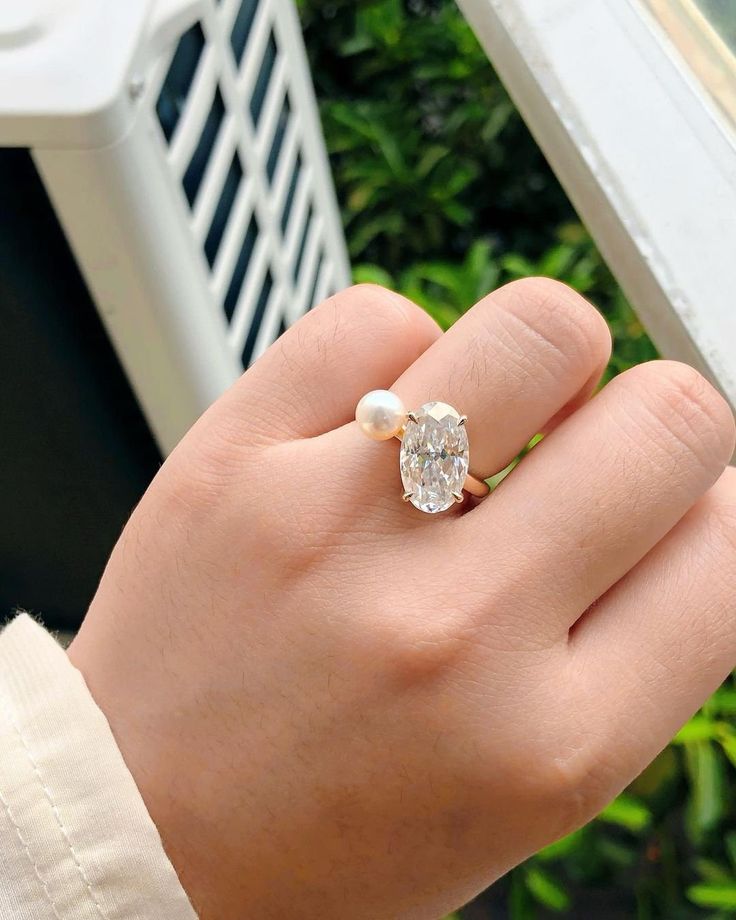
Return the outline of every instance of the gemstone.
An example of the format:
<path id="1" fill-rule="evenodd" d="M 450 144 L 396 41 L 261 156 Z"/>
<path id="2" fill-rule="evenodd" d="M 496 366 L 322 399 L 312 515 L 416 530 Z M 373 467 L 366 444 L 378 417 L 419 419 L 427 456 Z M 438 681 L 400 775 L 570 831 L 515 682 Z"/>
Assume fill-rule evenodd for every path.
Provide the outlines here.
<path id="1" fill-rule="evenodd" d="M 400 450 L 400 470 L 405 493 L 410 495 L 409 499 L 416 508 L 426 513 L 437 513 L 448 509 L 456 500 L 453 493 L 461 493 L 469 467 L 469 449 L 467 432 L 459 414 L 453 407 L 441 402 L 431 402 L 424 405 L 413 414 L 417 421 L 407 420 Z"/>

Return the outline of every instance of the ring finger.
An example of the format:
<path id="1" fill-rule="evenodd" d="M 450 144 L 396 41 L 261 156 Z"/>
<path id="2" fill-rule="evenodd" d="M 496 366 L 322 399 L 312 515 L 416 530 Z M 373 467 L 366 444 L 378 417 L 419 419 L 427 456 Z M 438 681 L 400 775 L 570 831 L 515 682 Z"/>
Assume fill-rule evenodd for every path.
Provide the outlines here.
<path id="1" fill-rule="evenodd" d="M 462 521 L 467 545 L 478 545 L 478 540 L 504 541 L 505 553 L 524 563 L 505 568 L 526 580 L 524 592 L 531 607 L 544 612 L 545 625 L 553 636 L 562 638 L 579 617 L 657 544 L 722 473 L 734 448 L 734 419 L 722 397 L 693 369 L 673 362 L 659 361 L 637 366 L 619 376 L 533 450 L 496 493 Z M 513 594 L 511 582 L 505 588 Z"/>
<path id="2" fill-rule="evenodd" d="M 536 433 L 549 428 L 591 394 L 610 355 L 610 335 L 603 317 L 589 304 L 569 287 L 548 279 L 538 278 L 511 283 L 484 298 L 411 364 L 392 387 L 410 410 L 434 399 L 448 403 L 467 416 L 471 470 L 477 478 L 486 478 L 506 465 Z M 322 437 L 323 451 L 335 469 L 344 469 L 352 485 L 370 483 L 370 507 L 394 521 L 419 523 L 426 516 L 407 505 L 402 514 L 397 444 L 368 443 L 353 423 Z"/>

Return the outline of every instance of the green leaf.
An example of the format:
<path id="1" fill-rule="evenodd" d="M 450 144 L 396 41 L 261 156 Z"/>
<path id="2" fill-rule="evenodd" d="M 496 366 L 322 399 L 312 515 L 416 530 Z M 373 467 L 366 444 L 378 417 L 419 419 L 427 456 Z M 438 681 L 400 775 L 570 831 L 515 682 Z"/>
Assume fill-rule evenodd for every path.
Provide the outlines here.
<path id="1" fill-rule="evenodd" d="M 700 907 L 731 910 L 736 911 L 736 881 L 728 883 L 706 882 L 691 886 L 687 889 L 686 894 L 689 900 Z"/>
<path id="2" fill-rule="evenodd" d="M 681 773 L 679 760 L 672 747 L 666 747 L 652 762 L 630 785 L 628 791 L 637 797 L 647 799 L 652 796 L 664 793 L 678 781 Z"/>
<path id="3" fill-rule="evenodd" d="M 605 837 L 597 842 L 597 850 L 603 858 L 606 865 L 611 867 L 628 868 L 633 866 L 637 860 L 637 853 L 630 845 L 626 845 L 610 837 Z"/>
<path id="4" fill-rule="evenodd" d="M 732 873 L 726 868 L 713 860 L 702 857 L 698 857 L 693 862 L 693 866 L 703 881 L 708 882 L 726 882 L 730 883 L 733 879 Z"/>
<path id="5" fill-rule="evenodd" d="M 601 812 L 599 817 L 602 821 L 622 827 L 633 833 L 638 833 L 646 829 L 651 823 L 651 811 L 645 804 L 626 793 L 622 793 Z"/>
<path id="6" fill-rule="evenodd" d="M 515 253 L 510 253 L 502 257 L 501 264 L 504 270 L 513 276 L 520 277 L 525 277 L 536 274 L 535 269 L 535 265 L 530 261 L 519 254 Z"/>
<path id="7" fill-rule="evenodd" d="M 357 31 L 361 32 L 367 32 L 382 41 L 390 45 L 395 44 L 400 38 L 404 15 L 400 0 L 373 0 L 373 2 L 357 6 Z"/>
<path id="8" fill-rule="evenodd" d="M 520 457 L 516 457 L 503 469 L 486 480 L 487 483 L 491 491 L 495 490 L 520 462 Z"/>
<path id="9" fill-rule="evenodd" d="M 736 735 L 731 731 L 728 732 L 723 734 L 719 739 L 722 749 L 730 763 L 736 768 Z"/>
<path id="10" fill-rule="evenodd" d="M 481 135 L 485 143 L 493 141 L 508 124 L 514 114 L 514 108 L 510 101 L 507 100 L 494 106 L 489 113 L 481 130 Z"/>
<path id="11" fill-rule="evenodd" d="M 512 872 L 510 877 L 511 881 L 508 902 L 509 920 L 535 920 L 537 911 L 533 899 L 526 887 L 523 868 L 519 868 Z"/>
<path id="12" fill-rule="evenodd" d="M 718 723 L 701 715 L 696 715 L 678 731 L 673 740 L 673 744 L 687 744 L 700 741 L 714 739 L 718 737 L 719 733 Z"/>
<path id="13" fill-rule="evenodd" d="M 394 284 L 394 280 L 389 273 L 379 266 L 366 263 L 353 266 L 353 280 L 355 284 L 366 283 L 370 283 L 379 285 L 389 288 L 393 288 Z"/>
<path id="14" fill-rule="evenodd" d="M 569 244 L 561 243 L 547 251 L 543 256 L 539 264 L 539 274 L 554 278 L 562 278 L 575 255 L 575 248 Z"/>
<path id="15" fill-rule="evenodd" d="M 547 862 L 562 858 L 575 852 L 583 845 L 587 835 L 586 828 L 581 828 L 573 832 L 548 845 L 536 854 L 536 859 Z"/>
<path id="16" fill-rule="evenodd" d="M 697 845 L 708 832 L 713 830 L 720 824 L 725 810 L 723 765 L 716 749 L 710 741 L 700 741 L 685 745 L 685 763 L 691 786 L 691 791 L 686 810 L 686 826 L 690 837 Z"/>
<path id="17" fill-rule="evenodd" d="M 454 308 L 444 305 L 432 302 L 425 298 L 423 302 L 421 298 L 417 297 L 414 302 L 419 303 L 440 326 L 443 330 L 447 330 L 459 317 L 458 313 Z"/>
<path id="18" fill-rule="evenodd" d="M 375 199 L 376 189 L 367 184 L 361 184 L 353 188 L 348 195 L 347 206 L 352 212 L 359 212 L 364 210 Z"/>
<path id="19" fill-rule="evenodd" d="M 716 714 L 728 716 L 736 715 L 736 688 L 729 686 L 722 686 L 713 695 L 706 705 L 710 709 Z"/>
<path id="20" fill-rule="evenodd" d="M 551 874 L 537 866 L 532 866 L 526 870 L 525 880 L 526 886 L 529 891 L 538 902 L 553 911 L 560 912 L 567 910 L 570 905 L 570 897 L 565 889 Z"/>
<path id="21" fill-rule="evenodd" d="M 425 279 L 433 283 L 444 287 L 450 291 L 455 290 L 463 282 L 457 266 L 449 263 L 437 261 L 432 263 L 423 263 L 417 267 L 417 273 Z"/>
<path id="22" fill-rule="evenodd" d="M 417 176 L 421 178 L 427 177 L 438 163 L 450 155 L 450 151 L 447 147 L 440 145 L 431 145 L 424 153 L 417 164 L 416 169 Z"/>
<path id="23" fill-rule="evenodd" d="M 382 221 L 377 219 L 369 222 L 363 223 L 361 227 L 351 234 L 349 241 L 349 249 L 352 255 L 356 255 L 364 250 L 368 244 L 378 237 L 384 234 L 395 232 L 401 222 L 401 217 L 397 215 L 389 221 Z"/>
<path id="24" fill-rule="evenodd" d="M 344 57 L 348 57 L 359 54 L 374 47 L 375 43 L 374 37 L 367 33 L 357 33 L 352 37 L 346 40 L 340 44 L 340 54 Z"/>
<path id="25" fill-rule="evenodd" d="M 461 226 L 467 223 L 472 213 L 468 207 L 455 200 L 450 199 L 442 204 L 442 210 L 446 217 L 455 224 Z"/>

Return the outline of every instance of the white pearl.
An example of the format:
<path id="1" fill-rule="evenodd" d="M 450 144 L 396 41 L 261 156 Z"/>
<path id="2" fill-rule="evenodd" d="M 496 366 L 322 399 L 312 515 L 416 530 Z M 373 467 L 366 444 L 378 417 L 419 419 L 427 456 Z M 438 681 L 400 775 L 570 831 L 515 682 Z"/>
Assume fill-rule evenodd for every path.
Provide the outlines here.
<path id="1" fill-rule="evenodd" d="M 376 390 L 368 393 L 361 399 L 356 408 L 355 418 L 362 432 L 370 438 L 376 440 L 386 440 L 392 438 L 400 432 L 406 420 L 407 411 L 401 399 L 395 394 L 386 390 Z"/>

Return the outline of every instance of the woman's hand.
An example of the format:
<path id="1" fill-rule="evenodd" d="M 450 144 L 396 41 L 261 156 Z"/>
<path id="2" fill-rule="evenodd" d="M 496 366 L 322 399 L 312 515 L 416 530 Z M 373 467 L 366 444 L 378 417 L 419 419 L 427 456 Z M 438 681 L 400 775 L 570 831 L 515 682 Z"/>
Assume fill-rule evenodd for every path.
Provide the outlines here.
<path id="1" fill-rule="evenodd" d="M 736 664 L 736 475 L 724 469 L 734 448 L 734 421 L 724 400 L 693 369 L 665 361 L 641 366 L 620 376 L 587 402 L 610 353 L 609 333 L 600 315 L 572 291 L 550 280 L 516 282 L 487 297 L 444 335 L 422 311 L 393 293 L 362 285 L 331 298 L 291 329 L 197 423 L 165 464 L 125 528 L 71 654 L 107 717 L 185 887 L 204 920 L 287 918 L 374 920 L 436 918 L 465 901 L 533 851 L 588 820 L 645 766 Z M 401 501 L 397 442 L 369 442 L 351 419 L 364 392 L 390 386 L 410 408 L 438 398 L 467 413 L 473 472 L 488 476 L 506 465 L 537 431 L 549 433 L 490 498 L 433 517 Z"/>

